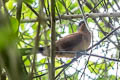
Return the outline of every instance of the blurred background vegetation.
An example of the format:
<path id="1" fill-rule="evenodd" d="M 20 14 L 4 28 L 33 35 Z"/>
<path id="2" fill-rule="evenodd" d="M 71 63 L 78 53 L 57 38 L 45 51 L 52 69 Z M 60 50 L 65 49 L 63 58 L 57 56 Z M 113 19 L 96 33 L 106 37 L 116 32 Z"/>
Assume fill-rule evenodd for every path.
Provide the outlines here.
<path id="1" fill-rule="evenodd" d="M 51 0 L 0 0 L 0 80 L 48 80 L 48 58 L 43 56 L 40 54 L 35 54 L 36 56 L 32 54 L 37 52 L 31 49 L 36 47 L 35 46 L 35 39 L 37 32 L 38 28 L 40 30 L 39 37 L 40 40 L 38 46 L 40 47 L 44 47 L 50 45 L 51 39 L 51 25 L 50 21 L 51 5 L 50 6 Z M 89 59 L 89 56 L 83 56 L 74 61 L 70 58 L 56 58 L 55 61 L 55 69 L 56 67 L 55 75 L 56 80 L 120 80 L 119 58 L 120 42 L 120 30 L 118 30 L 101 43 L 90 50 L 88 53 L 96 54 L 97 55 L 104 56 L 104 58 L 98 57 L 94 57 L 92 55 Z M 103 13 L 107 16 L 105 17 L 101 16 L 95 17 L 96 15 L 87 18 L 87 22 L 93 36 L 92 42 L 91 46 L 99 41 L 108 34 L 114 29 L 118 27 L 119 27 L 120 22 L 119 17 L 120 8 L 119 3 L 120 5 L 120 0 L 80 0 L 80 4 L 81 4 L 85 15 L 87 12 L 88 14 L 97 13 Z M 55 4 L 56 28 L 56 38 L 57 40 L 62 37 L 66 35 L 77 31 L 77 28 L 78 24 L 82 18 L 83 17 L 75 17 L 75 15 L 82 15 L 82 14 L 80 10 L 80 6 L 78 3 L 79 0 L 55 0 Z M 118 13 L 118 15 L 109 16 L 107 13 Z M 106 57 L 110 58 L 116 60 L 107 60 Z M 67 16 L 74 16 L 72 17 L 65 17 Z M 33 64 L 33 63 L 35 59 L 35 64 Z M 40 26 L 40 29 L 37 27 Z M 32 73 L 32 77 L 30 77 L 31 75 Z"/>

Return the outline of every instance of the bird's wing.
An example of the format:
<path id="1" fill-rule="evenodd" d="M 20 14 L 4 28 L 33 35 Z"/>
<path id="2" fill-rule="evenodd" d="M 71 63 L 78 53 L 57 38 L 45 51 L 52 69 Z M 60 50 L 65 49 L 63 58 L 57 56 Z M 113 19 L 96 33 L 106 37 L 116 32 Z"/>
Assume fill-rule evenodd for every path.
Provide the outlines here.
<path id="1" fill-rule="evenodd" d="M 75 47 L 80 43 L 81 43 L 83 34 L 81 33 L 74 33 L 69 35 L 68 35 L 64 37 L 57 41 L 56 42 L 56 46 L 59 50 L 62 49 L 60 50 L 65 50 L 66 51 L 71 50 Z"/>

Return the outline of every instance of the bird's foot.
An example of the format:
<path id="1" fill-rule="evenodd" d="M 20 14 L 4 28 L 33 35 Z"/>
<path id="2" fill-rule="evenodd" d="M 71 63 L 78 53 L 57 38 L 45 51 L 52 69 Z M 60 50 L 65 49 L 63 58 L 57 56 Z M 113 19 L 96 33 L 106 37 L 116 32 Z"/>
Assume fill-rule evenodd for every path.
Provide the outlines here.
<path id="1" fill-rule="evenodd" d="M 88 52 L 85 50 L 81 51 L 77 51 L 76 56 L 76 58 L 81 57 L 81 56 L 86 54 Z"/>

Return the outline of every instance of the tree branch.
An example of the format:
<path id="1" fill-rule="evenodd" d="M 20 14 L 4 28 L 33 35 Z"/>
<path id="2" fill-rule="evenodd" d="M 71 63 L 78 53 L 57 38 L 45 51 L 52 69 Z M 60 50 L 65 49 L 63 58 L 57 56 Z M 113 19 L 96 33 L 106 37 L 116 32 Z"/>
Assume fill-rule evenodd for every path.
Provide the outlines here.
<path id="1" fill-rule="evenodd" d="M 51 0 L 51 43 L 50 56 L 50 61 L 49 65 L 50 63 L 49 68 L 48 72 L 49 70 L 49 80 L 55 80 L 55 51 L 56 53 L 55 44 L 56 37 L 55 26 L 55 0 Z"/>
<path id="2" fill-rule="evenodd" d="M 120 12 L 115 12 L 111 13 L 85 13 L 84 15 L 90 18 L 94 18 L 103 17 L 120 17 Z M 75 19 L 82 18 L 84 16 L 81 14 L 75 14 L 73 15 L 64 15 L 58 16 L 54 19 L 57 20 L 62 19 L 66 20 Z M 27 19 L 23 19 L 22 21 L 21 19 L 21 23 L 26 23 L 33 22 L 37 22 L 39 20 L 35 19 L 30 19 L 32 20 Z M 48 20 L 47 21 L 51 19 L 48 17 L 44 20 Z"/>
<path id="3" fill-rule="evenodd" d="M 106 39 L 113 33 L 120 28 L 120 26 L 118 27 L 112 31 L 102 39 L 98 42 L 86 50 L 88 51 L 92 49 L 94 47 L 99 44 Z"/>

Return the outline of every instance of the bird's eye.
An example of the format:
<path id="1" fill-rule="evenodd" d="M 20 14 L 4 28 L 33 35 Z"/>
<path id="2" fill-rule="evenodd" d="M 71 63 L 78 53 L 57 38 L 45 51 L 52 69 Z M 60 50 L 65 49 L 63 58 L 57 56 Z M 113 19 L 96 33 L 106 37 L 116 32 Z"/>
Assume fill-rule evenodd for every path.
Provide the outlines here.
<path id="1" fill-rule="evenodd" d="M 83 22 L 85 21 L 80 21 L 79 26 L 81 26 L 81 24 L 85 23 Z"/>

